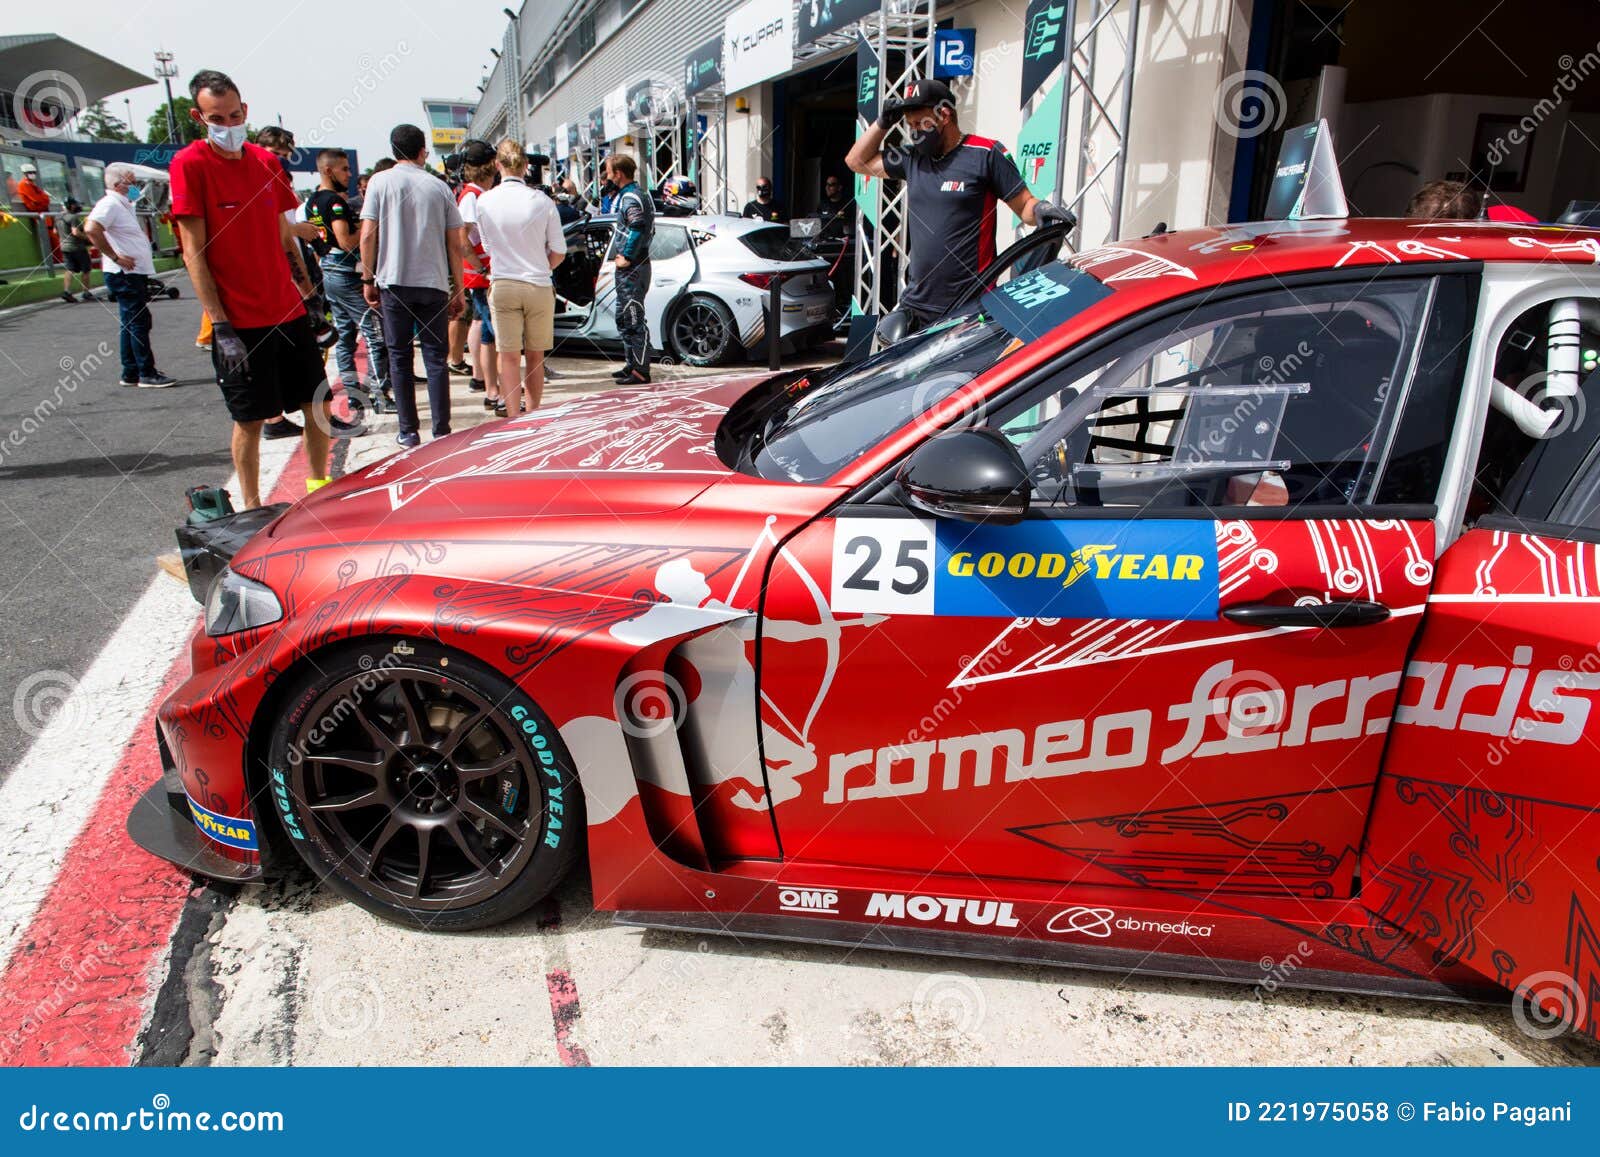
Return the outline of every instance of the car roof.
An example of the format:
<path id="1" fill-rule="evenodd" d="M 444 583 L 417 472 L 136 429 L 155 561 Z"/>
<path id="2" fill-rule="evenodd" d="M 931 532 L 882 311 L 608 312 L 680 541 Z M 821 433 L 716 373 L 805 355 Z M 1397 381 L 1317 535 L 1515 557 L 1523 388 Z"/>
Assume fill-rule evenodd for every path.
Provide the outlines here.
<path id="1" fill-rule="evenodd" d="M 1525 225 L 1480 221 L 1432 221 L 1378 218 L 1258 222 L 1182 231 L 1117 242 L 1073 256 L 1069 262 L 1109 285 L 1161 279 L 1172 292 L 1279 274 L 1337 268 L 1447 262 L 1533 262 L 1600 266 L 1600 230 L 1548 225 Z"/>

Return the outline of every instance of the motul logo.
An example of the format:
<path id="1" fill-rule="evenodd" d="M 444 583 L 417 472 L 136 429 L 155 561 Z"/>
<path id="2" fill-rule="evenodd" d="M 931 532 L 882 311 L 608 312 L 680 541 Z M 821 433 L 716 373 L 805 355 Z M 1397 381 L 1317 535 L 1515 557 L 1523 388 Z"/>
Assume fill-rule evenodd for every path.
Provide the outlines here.
<path id="1" fill-rule="evenodd" d="M 979 927 L 1016 928 L 1019 924 L 1011 903 L 997 901 L 874 893 L 867 905 L 865 915 L 871 917 L 917 920 L 921 922 Z"/>

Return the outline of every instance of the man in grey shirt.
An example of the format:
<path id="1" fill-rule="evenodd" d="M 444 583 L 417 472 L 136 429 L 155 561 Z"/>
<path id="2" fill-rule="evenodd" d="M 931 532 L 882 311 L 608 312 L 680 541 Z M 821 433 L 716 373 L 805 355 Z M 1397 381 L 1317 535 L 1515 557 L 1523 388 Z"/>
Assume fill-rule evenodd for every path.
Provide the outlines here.
<path id="1" fill-rule="evenodd" d="M 380 308 L 400 431 L 397 441 L 406 448 L 420 444 L 413 364 L 413 337 L 420 345 L 427 375 L 433 437 L 450 434 L 448 321 L 464 313 L 465 301 L 459 277 L 463 259 L 463 224 L 447 182 L 423 167 L 429 149 L 422 129 L 405 123 L 391 131 L 391 146 L 397 165 L 371 178 L 361 209 L 361 260 L 363 293 L 369 305 Z"/>

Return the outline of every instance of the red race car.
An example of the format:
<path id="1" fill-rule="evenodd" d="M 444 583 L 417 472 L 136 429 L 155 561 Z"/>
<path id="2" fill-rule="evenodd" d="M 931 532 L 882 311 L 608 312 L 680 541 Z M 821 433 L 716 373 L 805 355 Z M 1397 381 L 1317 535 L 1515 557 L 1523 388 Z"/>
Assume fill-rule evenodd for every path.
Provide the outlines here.
<path id="1" fill-rule="evenodd" d="M 202 874 L 245 881 L 296 855 L 332 888 L 379 915 L 438 930 L 478 928 L 523 912 L 587 854 L 596 905 L 634 924 L 1278 984 L 1462 998 L 1511 989 L 1531 1011 L 1595 1032 L 1600 999 L 1600 651 L 1600 413 L 1594 350 L 1600 341 L 1600 232 L 1480 223 L 1345 220 L 1253 225 L 1153 236 L 1046 263 L 992 287 L 974 307 L 851 367 L 607 393 L 436 441 L 335 482 L 258 529 L 211 581 L 192 675 L 158 712 L 166 776 L 136 807 L 129 830 L 145 848 Z M 246 513 L 231 525 L 239 539 L 272 517 Z"/>

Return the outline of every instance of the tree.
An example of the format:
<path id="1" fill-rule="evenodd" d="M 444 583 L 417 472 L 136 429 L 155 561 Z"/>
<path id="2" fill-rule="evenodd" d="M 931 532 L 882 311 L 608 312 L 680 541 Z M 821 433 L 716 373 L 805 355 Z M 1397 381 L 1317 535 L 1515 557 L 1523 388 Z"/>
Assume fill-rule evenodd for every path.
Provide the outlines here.
<path id="1" fill-rule="evenodd" d="M 77 127 L 93 141 L 137 143 L 138 139 L 125 122 L 110 113 L 105 100 L 97 100 L 79 115 Z"/>
<path id="2" fill-rule="evenodd" d="M 177 143 L 182 144 L 201 139 L 205 136 L 205 128 L 190 117 L 189 112 L 195 105 L 189 96 L 174 96 L 173 110 L 176 121 L 178 137 Z M 147 128 L 147 142 L 153 144 L 168 143 L 169 137 L 165 102 L 149 117 Z"/>

